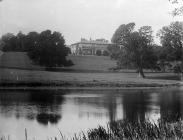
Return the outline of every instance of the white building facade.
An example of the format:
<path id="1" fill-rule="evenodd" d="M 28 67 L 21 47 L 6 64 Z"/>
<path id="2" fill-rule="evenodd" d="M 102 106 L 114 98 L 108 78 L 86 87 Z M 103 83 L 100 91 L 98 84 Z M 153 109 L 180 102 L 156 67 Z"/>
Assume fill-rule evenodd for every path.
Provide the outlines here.
<path id="1" fill-rule="evenodd" d="M 91 40 L 81 39 L 81 41 L 77 43 L 75 43 L 71 45 L 70 44 L 71 53 L 74 55 L 96 55 L 97 50 L 100 50 L 103 55 L 104 50 L 105 51 L 108 51 L 107 48 L 111 43 L 110 43 L 106 40 L 105 39 L 101 39 Z"/>

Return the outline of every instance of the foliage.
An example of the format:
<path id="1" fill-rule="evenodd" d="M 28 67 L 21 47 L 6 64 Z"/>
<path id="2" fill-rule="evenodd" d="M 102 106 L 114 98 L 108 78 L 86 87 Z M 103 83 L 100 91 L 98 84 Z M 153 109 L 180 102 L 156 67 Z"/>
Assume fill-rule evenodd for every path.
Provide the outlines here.
<path id="1" fill-rule="evenodd" d="M 53 33 L 49 30 L 47 30 L 40 33 L 34 32 L 30 32 L 26 35 L 20 32 L 16 35 L 16 36 L 10 33 L 6 34 L 2 36 L 2 40 L 4 44 L 3 51 L 26 52 L 27 52 L 28 55 L 33 62 L 42 66 L 52 67 L 63 66 L 68 66 L 73 65 L 72 61 L 68 60 L 66 60 L 66 56 L 67 56 L 70 50 L 66 47 L 64 38 L 63 37 L 60 32 L 53 32 Z"/>
<path id="2" fill-rule="evenodd" d="M 171 4 L 179 4 L 179 6 L 181 2 L 182 4 L 182 5 L 177 7 L 172 11 L 172 15 L 175 16 L 179 15 L 183 15 L 183 1 L 181 0 L 168 0 L 173 3 Z"/>
<path id="3" fill-rule="evenodd" d="M 135 23 L 131 22 L 133 23 L 125 24 L 127 25 L 124 24 L 120 25 L 115 32 L 112 37 L 111 42 L 115 44 L 120 44 L 121 46 L 124 42 L 125 43 L 123 39 L 129 35 L 134 29 L 135 25 Z"/>
<path id="4" fill-rule="evenodd" d="M 97 50 L 96 53 L 97 56 L 101 56 L 102 55 L 102 51 L 101 50 Z"/>
<path id="5" fill-rule="evenodd" d="M 120 50 L 121 50 L 119 45 L 115 44 L 111 44 L 109 45 L 108 45 L 107 49 L 109 52 L 109 56 L 110 54 L 111 59 L 117 60 L 120 56 Z"/>
<path id="6" fill-rule="evenodd" d="M 147 122 L 149 121 L 143 122 L 131 122 L 127 120 L 122 120 L 111 122 L 106 126 L 108 127 L 98 126 L 97 128 L 91 129 L 86 132 L 82 132 L 78 135 L 76 134 L 72 137 L 69 139 L 76 140 L 137 140 L 149 140 L 147 139 L 154 140 L 162 140 L 160 139 L 167 140 L 175 139 L 178 140 L 182 140 L 183 138 L 183 121 L 179 120 L 173 123 L 174 122 L 170 122 L 160 119 L 157 123 Z M 58 140 L 60 139 L 65 140 L 69 140 L 62 133 L 62 132 L 58 129 L 60 136 L 51 138 L 48 138 L 48 140 L 52 140 L 53 139 Z M 25 139 L 29 139 L 27 133 L 28 133 L 26 129 L 25 130 Z M 6 136 L 1 136 L 0 139 L 6 140 Z M 10 139 L 8 135 L 7 140 Z"/>
<path id="7" fill-rule="evenodd" d="M 0 39 L 0 50 L 2 50 L 4 46 L 4 42 Z"/>
<path id="8" fill-rule="evenodd" d="M 38 35 L 38 40 L 36 41 L 34 40 L 33 44 L 30 45 L 30 51 L 28 51 L 28 56 L 36 63 L 40 65 L 51 67 L 64 66 L 68 66 L 73 65 L 72 61 L 66 59 L 67 54 L 68 56 L 69 50 L 65 45 L 65 41 L 63 37 L 59 32 L 53 32 L 52 34 L 50 30 L 47 30 L 42 32 Z M 30 34 L 33 35 L 33 34 L 34 33 Z M 34 35 L 36 35 L 35 33 Z"/>
<path id="9" fill-rule="evenodd" d="M 157 35 L 161 38 L 160 39 L 163 49 L 163 53 L 162 54 L 164 58 L 165 59 L 171 61 L 176 61 L 174 60 L 180 61 L 182 58 L 183 36 L 183 22 L 172 22 L 169 26 L 165 26 L 160 30 L 159 31 Z"/>
<path id="10" fill-rule="evenodd" d="M 20 32 L 15 36 L 14 34 L 8 33 L 2 36 L 2 40 L 4 43 L 3 51 L 7 52 L 11 51 L 18 52 L 25 52 L 29 51 L 31 47 L 33 47 L 35 42 L 37 41 L 38 37 L 39 34 L 36 32 L 31 32 L 26 35 L 21 32 Z"/>
<path id="11" fill-rule="evenodd" d="M 103 52 L 103 56 L 109 56 L 109 52 L 105 50 Z"/>
<path id="12" fill-rule="evenodd" d="M 141 27 L 138 31 L 134 31 L 135 24 L 134 23 L 130 23 L 125 25 L 124 24 L 119 27 L 114 34 L 112 38 L 112 42 L 116 44 L 118 46 L 114 49 L 110 48 L 111 51 L 109 52 L 117 52 L 115 55 L 118 61 L 117 63 L 119 67 L 126 66 L 126 67 L 133 66 L 136 68 L 140 75 L 140 76 L 144 77 L 143 70 L 143 68 L 153 69 L 156 65 L 157 58 L 154 52 L 153 46 L 152 43 L 153 43 L 152 30 L 150 26 L 145 26 Z"/>
<path id="13" fill-rule="evenodd" d="M 159 56 L 159 60 L 162 62 L 169 61 L 167 62 L 176 61 L 182 61 L 182 65 L 180 65 L 174 68 L 174 71 L 179 73 L 183 72 L 183 22 L 178 22 L 178 21 L 176 22 L 172 22 L 169 26 L 165 26 L 159 31 L 157 35 L 160 37 L 161 45 L 162 43 L 162 48 Z"/>
<path id="14" fill-rule="evenodd" d="M 163 120 L 158 120 L 158 122 L 157 123 L 145 122 L 131 122 L 127 120 L 119 120 L 121 121 L 117 121 L 109 123 L 108 128 L 100 126 L 97 128 L 89 130 L 87 133 L 88 140 L 122 140 L 120 139 L 131 140 L 135 139 L 144 140 L 151 139 L 155 140 L 164 139 L 182 139 L 183 137 L 183 133 L 182 129 L 183 124 L 181 120 L 178 121 L 174 123 Z"/>
<path id="15" fill-rule="evenodd" d="M 16 35 L 15 37 L 12 33 L 8 33 L 4 35 L 3 35 L 1 39 L 4 44 L 3 49 L 3 51 L 7 51 L 12 50 L 13 52 L 16 48 L 18 50 L 20 49 L 16 46 L 19 46 L 17 44 Z"/>

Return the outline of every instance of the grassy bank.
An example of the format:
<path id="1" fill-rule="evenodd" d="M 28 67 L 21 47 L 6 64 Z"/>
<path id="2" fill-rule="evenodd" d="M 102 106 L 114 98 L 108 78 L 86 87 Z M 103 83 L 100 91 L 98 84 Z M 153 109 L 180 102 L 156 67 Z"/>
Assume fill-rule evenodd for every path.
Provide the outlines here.
<path id="1" fill-rule="evenodd" d="M 67 58 L 73 61 L 74 65 L 64 69 L 72 71 L 109 71 L 107 70 L 111 68 L 116 66 L 116 62 L 110 59 L 110 57 L 102 56 L 68 56 Z M 14 68 L 27 70 L 43 70 L 46 68 L 35 65 L 34 65 L 30 59 L 28 57 L 25 52 L 4 52 L 2 56 L 0 58 L 0 67 L 3 68 Z M 62 70 L 62 69 L 57 68 L 57 71 Z"/>
<path id="2" fill-rule="evenodd" d="M 115 61 L 111 61 L 109 57 L 99 56 L 69 56 L 68 58 L 72 60 L 75 64 L 74 66 L 65 69 L 65 71 L 57 69 L 56 71 L 47 71 L 42 67 L 34 65 L 26 55 L 25 53 L 19 52 L 9 52 L 3 54 L 0 58 L 0 87 L 45 87 L 49 86 L 56 87 L 110 87 L 115 87 L 119 88 L 124 87 L 151 87 L 174 86 L 178 86 L 181 84 L 179 80 L 179 76 L 175 74 L 171 73 L 145 73 L 146 77 L 145 79 L 139 78 L 137 73 L 133 71 L 128 72 L 114 72 L 108 71 L 108 69 L 115 66 Z"/>
<path id="3" fill-rule="evenodd" d="M 172 140 L 170 139 L 178 140 L 182 140 L 183 138 L 183 123 L 181 120 L 176 122 L 167 122 L 163 120 L 159 120 L 157 123 L 145 122 L 135 122 L 133 123 L 126 120 L 122 120 L 120 121 L 112 122 L 107 125 L 107 127 L 98 126 L 98 128 L 88 130 L 87 132 L 81 132 L 80 134 L 76 134 L 75 136 L 71 138 L 67 138 L 63 135 L 59 129 L 58 128 L 58 133 L 60 133 L 59 137 L 48 138 L 48 140 L 70 140 L 68 139 L 75 140 L 162 140 L 160 139 L 167 140 Z M 27 130 L 25 128 L 25 140 L 29 139 Z M 2 136 L 0 139 L 3 140 L 9 140 L 9 135 L 8 137 Z"/>
<path id="4" fill-rule="evenodd" d="M 181 83 L 178 79 L 177 81 L 178 76 L 174 74 L 170 73 L 146 73 L 147 78 L 146 79 L 138 78 L 138 74 L 136 73 L 83 73 L 63 72 L 59 72 L 39 71 L 25 70 L 1 68 L 0 71 L 0 85 L 1 87 L 8 86 L 16 86 L 14 87 L 28 86 L 32 87 L 39 86 L 47 86 L 68 87 L 157 87 L 177 85 L 177 86 L 181 84 Z M 172 77 L 171 81 L 170 77 Z"/>
<path id="5" fill-rule="evenodd" d="M 83 140 L 86 138 L 88 140 L 120 140 L 124 139 L 129 140 L 137 140 L 135 139 L 141 140 L 154 139 L 152 140 L 169 139 L 174 139 L 178 140 L 179 139 L 183 139 L 183 125 L 182 121 L 178 121 L 174 123 L 170 123 L 162 120 L 159 120 L 159 121 L 157 124 L 149 122 L 139 122 L 133 123 L 126 121 L 119 121 L 110 123 L 108 128 L 106 128 L 99 126 L 98 128 L 89 130 L 86 135 L 87 136 L 83 136 L 82 140 Z"/>

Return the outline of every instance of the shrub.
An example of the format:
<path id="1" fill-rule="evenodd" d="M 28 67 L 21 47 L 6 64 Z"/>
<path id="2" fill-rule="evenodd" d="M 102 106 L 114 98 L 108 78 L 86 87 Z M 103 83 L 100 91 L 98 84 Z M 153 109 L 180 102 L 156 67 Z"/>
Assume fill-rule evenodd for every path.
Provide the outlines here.
<path id="1" fill-rule="evenodd" d="M 97 56 L 101 56 L 102 55 L 102 51 L 101 50 L 97 50 L 96 53 Z"/>
<path id="2" fill-rule="evenodd" d="M 105 50 L 103 52 L 103 56 L 109 56 L 109 52 Z"/>

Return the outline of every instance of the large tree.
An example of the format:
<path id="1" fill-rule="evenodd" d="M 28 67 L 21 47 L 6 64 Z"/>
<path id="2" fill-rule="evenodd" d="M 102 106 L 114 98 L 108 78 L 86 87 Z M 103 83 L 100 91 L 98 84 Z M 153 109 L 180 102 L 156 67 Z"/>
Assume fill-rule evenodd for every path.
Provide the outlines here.
<path id="1" fill-rule="evenodd" d="M 28 56 L 37 64 L 44 66 L 51 67 L 64 66 L 68 66 L 73 65 L 72 61 L 66 59 L 67 54 L 68 56 L 69 50 L 65 45 L 65 41 L 61 33 L 57 32 L 53 32 L 53 34 L 50 30 L 46 30 L 46 31 L 41 32 L 38 36 L 35 34 L 37 33 L 29 33 L 29 36 L 35 37 L 35 38 L 30 39 L 32 40 L 30 49 L 28 52 Z M 36 35 L 38 38 L 36 40 Z"/>
<path id="2" fill-rule="evenodd" d="M 20 32 L 16 35 L 9 33 L 2 36 L 3 46 L 3 51 L 25 52 L 27 52 L 28 55 L 33 62 L 40 65 L 48 67 L 67 66 L 69 66 L 73 64 L 72 61 L 66 59 L 66 57 L 69 53 L 69 48 L 66 47 L 64 38 L 61 33 L 57 32 L 53 32 L 53 33 L 49 30 L 47 30 L 40 33 L 34 32 L 30 32 L 26 35 L 21 32 Z"/>
<path id="3" fill-rule="evenodd" d="M 131 67 L 131 65 L 127 51 L 124 48 L 124 46 L 128 45 L 125 43 L 127 43 L 125 39 L 127 39 L 128 36 L 133 32 L 135 25 L 136 24 L 132 22 L 132 23 L 127 24 L 123 24 L 118 27 L 112 37 L 111 41 L 113 44 L 109 46 L 108 45 L 108 49 L 110 53 L 111 58 L 117 60 L 117 64 L 118 68 L 127 68 Z"/>
<path id="4" fill-rule="evenodd" d="M 153 68 L 156 63 L 157 60 L 153 50 L 153 44 L 152 30 L 150 26 L 145 26 L 141 27 L 138 31 L 134 31 L 135 24 L 134 23 L 130 23 L 128 24 L 124 24 L 119 27 L 114 34 L 112 38 L 112 42 L 118 45 L 121 49 L 119 57 L 117 60 L 118 60 L 118 65 L 132 65 L 136 68 L 139 73 L 140 78 L 141 77 L 145 77 L 143 70 L 145 68 Z"/>
<path id="5" fill-rule="evenodd" d="M 13 51 L 17 50 L 17 39 L 15 35 L 11 33 L 6 33 L 8 34 L 3 35 L 1 39 L 2 40 L 4 44 L 3 49 L 3 51 Z"/>
<path id="6" fill-rule="evenodd" d="M 158 35 L 160 38 L 161 43 L 164 51 L 163 56 L 165 60 L 170 61 L 177 61 L 182 62 L 183 60 L 183 22 L 172 22 L 169 26 L 165 26 L 159 31 Z M 182 70 L 183 73 L 183 66 L 179 66 Z M 183 76 L 181 76 L 181 80 L 183 77 Z"/>

